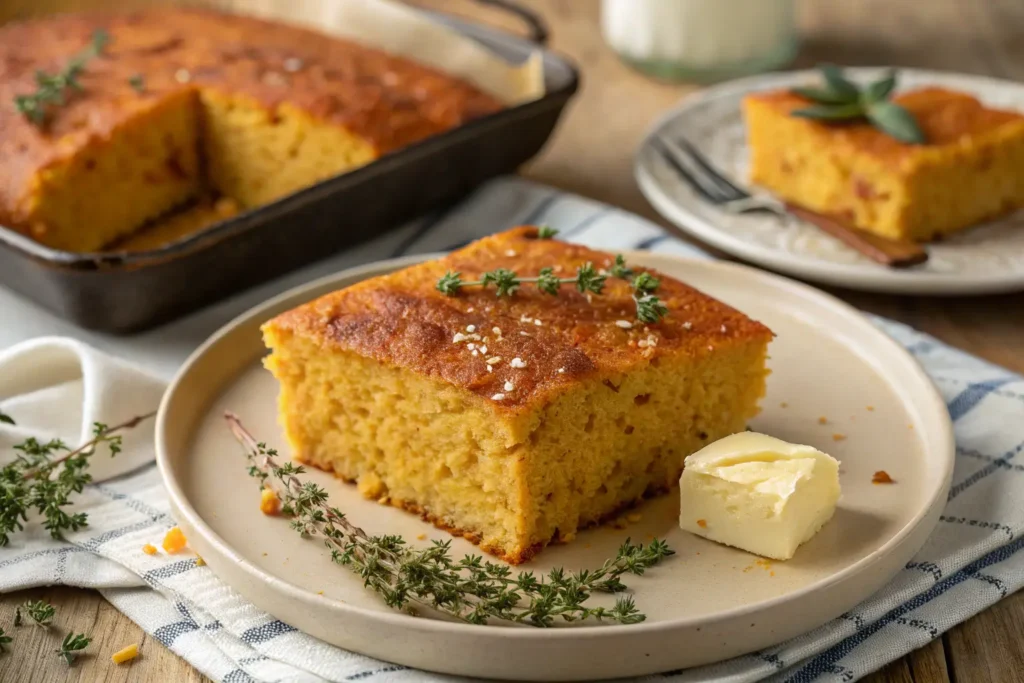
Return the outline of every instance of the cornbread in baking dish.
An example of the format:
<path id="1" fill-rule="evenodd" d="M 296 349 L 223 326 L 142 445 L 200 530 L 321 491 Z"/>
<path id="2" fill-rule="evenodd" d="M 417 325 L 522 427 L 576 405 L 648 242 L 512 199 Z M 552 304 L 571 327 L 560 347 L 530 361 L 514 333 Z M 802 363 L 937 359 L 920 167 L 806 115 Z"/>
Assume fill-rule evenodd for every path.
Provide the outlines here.
<path id="1" fill-rule="evenodd" d="M 500 109 L 501 103 L 467 83 L 405 59 L 302 28 L 208 10 L 168 7 L 112 14 L 70 14 L 8 24 L 0 30 L 0 221 L 49 246 L 74 251 L 96 251 L 208 191 L 227 197 L 244 209 L 259 206 L 328 177 L 362 166 L 386 153 Z M 81 87 L 64 89 L 65 103 L 48 105 L 44 123 L 33 123 L 15 107 L 15 98 L 37 92 L 37 71 L 58 75 L 89 45 L 97 30 L 110 37 L 97 56 L 85 60 L 78 81 Z"/>
<path id="2" fill-rule="evenodd" d="M 1024 114 L 987 108 L 970 95 L 938 88 L 924 88 L 893 98 L 914 115 L 928 142 L 922 146 L 899 142 L 866 123 L 833 125 L 789 115 L 792 110 L 807 106 L 810 102 L 786 90 L 752 94 L 743 101 L 751 159 L 751 179 L 789 201 L 822 213 L 836 215 L 855 226 L 886 237 L 919 241 L 929 241 L 1024 207 Z"/>
<path id="3" fill-rule="evenodd" d="M 579 246 L 539 238 L 536 228 L 521 227 L 473 243 L 443 259 L 367 280 L 277 316 L 262 327 L 266 344 L 272 351 L 264 363 L 280 383 L 280 418 L 295 458 L 356 484 L 365 496 L 408 509 L 514 564 L 524 562 L 550 542 L 571 540 L 578 530 L 678 481 L 685 457 L 710 442 L 743 429 L 765 391 L 767 346 L 773 335 L 764 325 L 680 282 L 663 275 L 657 293 L 670 312 L 659 323 L 637 323 L 629 284 L 610 277 L 602 295 L 585 295 L 566 285 L 554 297 L 526 284 L 511 296 L 497 297 L 494 289 L 466 288 L 449 298 L 434 287 L 446 271 L 458 271 L 466 281 L 497 268 L 513 269 L 522 277 L 534 276 L 545 266 L 570 275 L 584 262 L 610 268 L 613 256 Z"/>

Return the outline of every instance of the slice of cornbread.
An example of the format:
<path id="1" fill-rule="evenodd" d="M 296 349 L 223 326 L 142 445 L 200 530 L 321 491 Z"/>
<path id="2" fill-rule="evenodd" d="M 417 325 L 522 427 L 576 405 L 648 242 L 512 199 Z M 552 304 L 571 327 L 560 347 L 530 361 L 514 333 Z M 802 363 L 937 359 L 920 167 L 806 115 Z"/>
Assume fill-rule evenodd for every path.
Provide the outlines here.
<path id="1" fill-rule="evenodd" d="M 392 55 L 300 27 L 197 8 L 161 7 L 132 12 L 60 15 L 0 25 L 0 222 L 55 248 L 95 252 L 209 190 L 233 199 L 242 209 L 259 206 L 331 176 L 357 168 L 387 153 L 502 108 L 499 101 L 464 81 Z M 50 103 L 44 124 L 32 122 L 16 109 L 16 98 L 38 92 L 37 72 L 59 74 L 88 46 L 97 30 L 109 37 L 99 54 L 84 61 L 79 86 L 62 91 L 63 104 Z"/>
<path id="2" fill-rule="evenodd" d="M 926 137 L 927 145 L 912 145 L 899 142 L 866 123 L 831 125 L 789 115 L 792 110 L 809 105 L 808 101 L 788 91 L 758 93 L 746 97 L 743 105 L 751 154 L 751 180 L 788 200 L 821 213 L 835 215 L 857 227 L 891 238 L 927 241 L 1024 207 L 1024 114 L 987 108 L 970 95 L 937 88 L 928 88 L 905 93 L 894 99 L 913 114 Z"/>
<path id="3" fill-rule="evenodd" d="M 767 345 L 773 334 L 762 324 L 682 283 L 662 275 L 658 294 L 671 311 L 660 323 L 639 324 L 627 282 L 610 278 L 602 295 L 584 295 L 567 285 L 554 297 L 526 284 L 512 296 L 497 298 L 494 289 L 466 288 L 452 298 L 435 290 L 436 281 L 449 269 L 469 280 L 496 268 L 511 268 L 525 278 L 548 266 L 569 277 L 584 262 L 610 268 L 612 255 L 538 237 L 536 228 L 522 227 L 478 241 L 444 258 L 351 286 L 276 317 L 262 328 L 271 354 L 264 363 L 280 382 L 280 418 L 296 458 L 356 483 L 366 496 L 409 509 L 514 564 L 526 561 L 551 541 L 571 539 L 581 527 L 595 523 L 647 495 L 667 490 L 677 482 L 686 456 L 709 442 L 744 429 L 765 390 Z"/>

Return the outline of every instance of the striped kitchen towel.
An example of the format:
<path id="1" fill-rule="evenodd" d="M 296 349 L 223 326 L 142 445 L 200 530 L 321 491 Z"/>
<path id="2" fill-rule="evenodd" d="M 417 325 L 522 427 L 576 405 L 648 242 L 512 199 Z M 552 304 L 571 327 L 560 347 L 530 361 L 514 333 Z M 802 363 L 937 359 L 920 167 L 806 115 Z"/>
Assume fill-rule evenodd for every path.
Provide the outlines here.
<path id="1" fill-rule="evenodd" d="M 766 680 L 792 683 L 854 680 L 911 651 L 1024 585 L 1024 465 L 1015 460 L 1024 447 L 1024 379 L 900 325 L 880 318 L 875 322 L 919 359 L 946 400 L 955 424 L 958 447 L 953 485 L 940 524 L 921 552 L 879 593 L 841 617 L 783 645 L 714 665 L 652 677 L 677 682 Z M 125 392 L 97 390 L 116 380 L 118 387 L 149 387 L 132 398 L 132 412 L 154 402 L 159 391 L 146 393 L 170 375 L 191 349 L 232 316 L 288 287 L 360 262 L 405 254 L 451 249 L 486 233 L 523 223 L 546 223 L 562 229 L 561 238 L 608 250 L 639 248 L 702 257 L 701 253 L 637 216 L 512 177 L 491 182 L 456 207 L 435 214 L 367 244 L 156 331 L 124 340 L 77 330 L 1 290 L 0 348 L 23 342 L 0 356 L 0 402 L 21 423 L 15 428 L 0 424 L 0 446 L 32 432 L 78 440 L 77 426 L 92 419 L 113 423 L 124 407 Z M 258 610 L 230 590 L 192 556 L 145 556 L 138 549 L 173 525 L 157 469 L 149 462 L 150 443 L 135 443 L 131 471 L 86 489 L 77 506 L 89 512 L 89 527 L 54 542 L 35 521 L 0 553 L 0 592 L 55 583 L 94 588 L 150 634 L 213 679 L 227 681 L 364 681 L 372 683 L 452 681 L 456 679 L 377 661 L 327 645 Z M 79 418 L 48 423 L 46 409 L 63 400 Z M 146 368 L 147 373 L 95 352 L 96 347 Z M 64 360 L 61 373 L 46 358 L 58 352 Z"/>

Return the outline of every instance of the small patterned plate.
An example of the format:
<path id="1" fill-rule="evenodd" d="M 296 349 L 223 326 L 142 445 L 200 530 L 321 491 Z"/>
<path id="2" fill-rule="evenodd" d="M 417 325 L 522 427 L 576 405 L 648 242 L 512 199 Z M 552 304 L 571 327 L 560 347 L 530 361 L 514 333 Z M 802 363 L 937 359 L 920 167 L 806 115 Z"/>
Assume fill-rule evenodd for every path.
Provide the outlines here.
<path id="1" fill-rule="evenodd" d="M 648 142 L 654 135 L 687 139 L 705 153 L 718 168 L 735 180 L 748 186 L 746 137 L 740 107 L 742 97 L 752 91 L 792 87 L 813 82 L 819 77 L 813 71 L 768 74 L 726 83 L 688 98 L 655 124 L 636 157 L 635 174 L 643 194 L 666 219 L 708 244 L 753 263 L 807 280 L 861 290 L 920 295 L 975 295 L 1024 290 L 1024 212 L 976 227 L 928 247 L 929 259 L 925 264 L 902 270 L 886 268 L 870 260 L 810 225 L 759 214 L 733 216 L 701 200 Z M 901 89 L 933 85 L 971 93 L 991 107 L 1024 111 L 1024 84 L 983 77 L 912 69 L 899 69 Z M 846 72 L 861 83 L 879 77 L 881 68 L 854 68 Z"/>

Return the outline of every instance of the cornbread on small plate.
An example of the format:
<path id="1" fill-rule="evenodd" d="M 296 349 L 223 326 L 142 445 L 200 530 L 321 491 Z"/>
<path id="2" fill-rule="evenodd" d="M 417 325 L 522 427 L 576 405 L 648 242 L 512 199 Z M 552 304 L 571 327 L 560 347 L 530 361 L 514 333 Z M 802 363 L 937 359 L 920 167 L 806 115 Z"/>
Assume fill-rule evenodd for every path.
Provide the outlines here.
<path id="1" fill-rule="evenodd" d="M 911 145 L 895 140 L 865 122 L 839 125 L 790 116 L 792 111 L 812 104 L 787 89 L 748 94 L 743 101 L 749 149 L 751 180 L 787 200 L 821 213 L 836 215 L 849 224 L 889 238 L 926 242 L 1024 207 L 1024 114 L 988 108 L 972 95 L 936 87 L 927 87 L 903 93 L 893 99 L 912 113 L 926 137 L 925 145 Z"/>
<path id="2" fill-rule="evenodd" d="M 526 283 L 512 296 L 496 298 L 495 289 L 465 288 L 452 298 L 435 290 L 436 281 L 449 270 L 469 281 L 495 268 L 509 268 L 526 278 L 549 266 L 565 278 L 586 262 L 610 268 L 614 255 L 538 237 L 536 228 L 522 227 L 478 241 L 444 258 L 356 284 L 280 315 L 263 325 L 264 341 L 272 352 L 264 362 L 280 383 L 279 415 L 295 458 L 355 483 L 365 496 L 410 510 L 512 563 L 525 562 L 550 542 L 571 540 L 578 531 L 649 495 L 665 491 L 678 481 L 685 457 L 710 442 L 744 429 L 765 391 L 767 346 L 773 335 L 766 326 L 664 274 L 657 292 L 670 314 L 655 325 L 638 323 L 628 283 L 609 277 L 602 295 L 583 295 L 567 284 L 553 297 Z"/>

